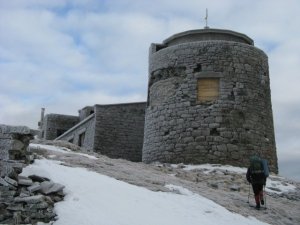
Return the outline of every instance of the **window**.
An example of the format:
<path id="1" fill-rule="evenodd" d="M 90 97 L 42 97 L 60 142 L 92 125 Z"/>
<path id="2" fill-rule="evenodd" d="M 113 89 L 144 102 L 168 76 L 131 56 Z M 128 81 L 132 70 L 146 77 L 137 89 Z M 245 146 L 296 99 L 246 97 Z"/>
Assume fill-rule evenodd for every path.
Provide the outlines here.
<path id="1" fill-rule="evenodd" d="M 219 78 L 199 78 L 197 82 L 197 100 L 199 103 L 213 101 L 218 99 L 219 95 Z"/>
<path id="2" fill-rule="evenodd" d="M 85 137 L 85 132 L 84 132 L 80 134 L 79 135 L 78 142 L 78 146 L 82 147 L 81 146 L 83 145 Z"/>

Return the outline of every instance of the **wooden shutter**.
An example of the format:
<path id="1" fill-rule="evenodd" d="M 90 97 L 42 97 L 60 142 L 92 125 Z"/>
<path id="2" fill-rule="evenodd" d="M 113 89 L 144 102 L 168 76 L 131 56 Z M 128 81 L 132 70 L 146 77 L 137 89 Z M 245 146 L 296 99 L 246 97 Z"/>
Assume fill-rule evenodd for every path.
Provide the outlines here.
<path id="1" fill-rule="evenodd" d="M 214 101 L 214 100 L 218 99 L 219 95 L 219 78 L 201 78 L 203 79 L 198 79 L 198 81 L 197 86 L 198 88 L 197 93 L 198 91 L 197 98 L 198 102 Z"/>

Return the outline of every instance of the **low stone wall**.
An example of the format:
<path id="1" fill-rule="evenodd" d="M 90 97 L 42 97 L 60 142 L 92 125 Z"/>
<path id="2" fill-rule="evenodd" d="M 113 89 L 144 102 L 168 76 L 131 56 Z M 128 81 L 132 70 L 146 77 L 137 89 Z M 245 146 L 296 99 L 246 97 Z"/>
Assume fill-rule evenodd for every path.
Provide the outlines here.
<path id="1" fill-rule="evenodd" d="M 14 126 L 0 125 L 0 177 L 11 176 L 15 176 L 14 173 L 18 172 L 22 169 L 22 164 L 30 162 L 29 152 L 27 150 L 30 141 L 36 133 L 32 130 L 27 127 L 23 126 Z"/>
<path id="2" fill-rule="evenodd" d="M 53 182 L 46 178 L 34 175 L 27 177 L 21 176 L 19 175 L 16 180 L 8 177 L 0 178 L 0 224 L 35 224 L 38 222 L 43 222 L 47 223 L 51 221 L 55 220 L 56 215 L 54 212 L 54 205 L 55 203 L 63 200 L 64 195 L 63 190 L 64 186 Z"/>
<path id="3" fill-rule="evenodd" d="M 45 222 L 49 222 L 55 219 L 55 214 L 53 210 L 54 203 L 63 200 L 63 191 L 64 186 L 53 182 L 46 178 L 35 176 L 25 177 L 19 175 L 26 164 L 30 163 L 33 159 L 28 150 L 29 143 L 36 133 L 35 131 L 23 126 L 14 126 L 0 125 L 0 224 L 34 224 L 40 221 Z"/>

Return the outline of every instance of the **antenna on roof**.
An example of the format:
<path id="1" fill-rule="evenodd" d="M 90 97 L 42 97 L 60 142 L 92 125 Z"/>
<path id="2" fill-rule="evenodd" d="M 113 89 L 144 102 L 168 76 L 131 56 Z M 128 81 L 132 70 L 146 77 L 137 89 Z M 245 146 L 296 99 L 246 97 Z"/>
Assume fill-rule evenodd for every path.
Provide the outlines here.
<path id="1" fill-rule="evenodd" d="M 203 28 L 207 29 L 209 28 L 208 25 L 208 10 L 206 7 L 206 17 L 205 15 L 206 26 Z"/>

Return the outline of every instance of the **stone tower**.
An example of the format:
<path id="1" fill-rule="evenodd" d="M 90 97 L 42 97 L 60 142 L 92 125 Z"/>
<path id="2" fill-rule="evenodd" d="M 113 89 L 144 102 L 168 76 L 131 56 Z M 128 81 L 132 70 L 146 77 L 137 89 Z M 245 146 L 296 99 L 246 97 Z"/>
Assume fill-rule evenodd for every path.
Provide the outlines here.
<path id="1" fill-rule="evenodd" d="M 150 162 L 156 161 L 172 163 L 219 163 L 247 167 L 249 163 L 250 156 L 257 154 L 268 159 L 271 171 L 278 172 L 276 148 L 275 142 L 269 80 L 268 59 L 266 54 L 254 46 L 253 40 L 243 34 L 228 30 L 214 29 L 202 29 L 188 31 L 176 34 L 168 38 L 161 44 L 152 44 L 150 48 L 149 61 L 148 103 L 146 111 L 143 151 L 143 162 Z"/>

